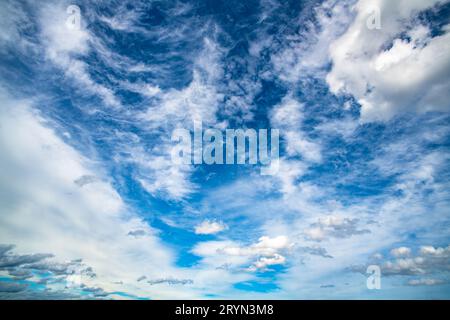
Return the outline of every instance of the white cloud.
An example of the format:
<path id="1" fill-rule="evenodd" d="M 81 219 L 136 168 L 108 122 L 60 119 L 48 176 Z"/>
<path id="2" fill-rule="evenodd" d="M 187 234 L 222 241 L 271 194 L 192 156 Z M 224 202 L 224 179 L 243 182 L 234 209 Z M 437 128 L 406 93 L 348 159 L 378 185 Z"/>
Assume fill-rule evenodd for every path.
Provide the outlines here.
<path id="1" fill-rule="evenodd" d="M 65 11 L 69 4 L 59 3 L 51 3 L 39 7 L 39 23 L 41 30 L 41 40 L 44 45 L 47 58 L 64 71 L 66 75 L 75 81 L 84 91 L 93 95 L 98 95 L 107 106 L 119 107 L 120 103 L 113 90 L 102 84 L 93 80 L 89 73 L 89 65 L 78 57 L 88 54 L 91 49 L 92 44 L 99 41 L 89 32 L 84 23 L 81 23 L 79 28 L 70 28 L 66 26 L 66 22 L 70 15 Z M 83 12 L 81 12 L 81 21 L 83 22 Z"/>
<path id="2" fill-rule="evenodd" d="M 420 253 L 425 256 L 438 257 L 450 257 L 450 246 L 445 247 L 447 248 L 442 248 L 440 247 L 436 248 L 432 246 L 422 246 L 420 249 Z"/>
<path id="3" fill-rule="evenodd" d="M 140 166 L 141 172 L 138 178 L 142 186 L 151 194 L 166 194 L 168 198 L 175 200 L 182 200 L 196 190 L 196 185 L 189 180 L 194 168 L 190 165 L 175 164 L 171 158 L 171 151 L 174 144 L 170 139 L 173 130 L 177 128 L 193 129 L 194 123 L 201 123 L 205 126 L 223 127 L 223 123 L 218 123 L 216 116 L 220 100 L 224 96 L 219 93 L 216 86 L 223 72 L 219 60 L 221 53 L 219 46 L 212 40 L 204 37 L 203 48 L 193 66 L 193 78 L 190 84 L 182 89 L 170 89 L 164 92 L 153 89 L 158 98 L 157 103 L 153 105 L 143 114 L 139 115 L 139 121 L 142 127 L 162 130 L 161 142 L 152 149 L 151 153 L 147 154 L 141 146 L 130 148 L 131 160 Z"/>
<path id="4" fill-rule="evenodd" d="M 199 54 L 193 66 L 193 78 L 190 84 L 186 87 L 182 89 L 172 89 L 161 94 L 161 101 L 148 109 L 143 118 L 150 126 L 161 127 L 172 129 L 174 125 L 182 125 L 187 128 L 191 129 L 193 125 L 193 121 L 200 121 L 207 125 L 213 125 L 217 122 L 216 115 L 218 108 L 219 102 L 224 96 L 217 90 L 216 85 L 223 73 L 219 60 L 221 56 L 220 48 L 212 39 L 203 38 L 203 49 Z"/>
<path id="5" fill-rule="evenodd" d="M 330 45 L 330 56 L 333 66 L 326 79 L 333 93 L 345 92 L 353 95 L 362 106 L 361 117 L 362 121 L 387 120 L 400 112 L 448 111 L 450 106 L 450 81 L 448 77 L 450 70 L 450 39 L 449 26 L 445 27 L 442 35 L 431 37 L 427 27 L 414 22 L 415 15 L 420 11 L 431 8 L 442 1 L 436 0 L 419 1 L 361 0 L 354 7 L 356 14 L 354 21 L 343 35 Z M 366 21 L 373 13 L 373 7 L 381 9 L 381 29 L 369 30 L 366 25 Z M 402 31 L 409 36 L 410 41 L 400 37 Z"/>
<path id="6" fill-rule="evenodd" d="M 77 27 L 70 28 L 65 24 L 70 15 L 66 11 L 67 6 L 61 3 L 56 5 L 55 4 L 47 5 L 41 7 L 41 19 L 42 33 L 47 49 L 47 53 L 51 59 L 57 59 L 59 55 L 68 54 L 86 54 L 89 50 L 89 42 L 91 36 L 82 23 L 79 28 Z"/>
<path id="7" fill-rule="evenodd" d="M 287 94 L 278 105 L 274 106 L 270 113 L 270 119 L 272 127 L 280 130 L 281 137 L 286 143 L 286 156 L 279 159 L 277 172 L 273 176 L 281 183 L 281 191 L 286 197 L 292 194 L 300 188 L 297 180 L 306 173 L 310 165 L 322 162 L 321 148 L 320 144 L 308 138 L 306 134 L 302 129 L 303 123 L 303 104 L 289 94 Z M 302 158 L 299 161 L 298 157 Z"/>
<path id="8" fill-rule="evenodd" d="M 298 34 L 290 35 L 285 47 L 271 56 L 271 61 L 275 72 L 280 79 L 289 83 L 294 83 L 298 81 L 303 77 L 313 74 L 316 76 L 323 73 L 323 67 L 329 62 L 328 51 L 331 42 L 344 32 L 352 16 L 348 12 L 348 5 L 347 1 L 336 1 L 332 0 L 323 2 L 314 9 L 314 21 L 308 21 L 305 23 L 303 14 L 298 18 L 306 26 L 300 30 Z M 257 48 L 256 44 L 253 44 L 253 49 Z"/>
<path id="9" fill-rule="evenodd" d="M 293 245 L 286 236 L 280 236 L 274 237 L 262 236 L 256 243 L 246 246 L 242 246 L 235 242 L 229 241 L 212 241 L 200 243 L 194 248 L 193 253 L 204 257 L 204 261 L 217 267 L 225 265 L 231 268 L 249 271 L 264 270 L 268 265 L 285 264 L 286 258 L 280 253 L 288 251 Z"/>
<path id="10" fill-rule="evenodd" d="M 195 233 L 198 234 L 215 234 L 227 229 L 227 226 L 222 222 L 212 221 L 206 220 L 199 224 L 200 225 L 195 226 Z"/>
<path id="11" fill-rule="evenodd" d="M 398 248 L 392 249 L 390 253 L 395 257 L 402 257 L 409 256 L 411 253 L 411 249 L 406 247 L 400 247 Z"/>
<path id="12" fill-rule="evenodd" d="M 303 118 L 302 110 L 304 106 L 294 98 L 288 95 L 289 96 L 284 97 L 280 104 L 276 105 L 271 112 L 271 123 L 273 127 L 282 130 L 282 136 L 286 139 L 287 145 L 286 149 L 288 156 L 301 156 L 305 161 L 312 162 L 321 162 L 321 149 L 319 144 L 310 140 L 302 130 Z"/>
<path id="13" fill-rule="evenodd" d="M 262 257 L 255 262 L 254 264 L 254 268 L 259 270 L 262 269 L 266 269 L 268 266 L 273 265 L 281 265 L 285 263 L 287 259 L 283 256 L 279 254 L 274 254 L 273 256 L 267 257 Z M 249 269 L 252 270 L 254 269 Z"/>
<path id="14" fill-rule="evenodd" d="M 135 280 L 145 272 L 148 276 L 159 277 L 170 275 L 185 278 L 184 274 L 172 266 L 174 258 L 169 248 L 165 247 L 156 237 L 153 229 L 130 210 L 122 200 L 120 196 L 105 179 L 99 179 L 81 187 L 74 182 L 82 176 L 99 176 L 94 164 L 62 141 L 40 116 L 31 110 L 28 102 L 11 100 L 2 93 L 0 99 L 0 144 L 2 151 L 0 157 L 0 201 L 2 205 L 2 211 L 0 215 L 0 243 L 11 243 L 17 246 L 16 251 L 23 254 L 32 253 L 52 253 L 58 261 L 69 261 L 81 258 L 86 265 L 91 266 L 98 277 L 86 279 L 86 285 L 100 287 L 107 291 L 123 291 L 141 296 L 154 297 L 177 297 L 176 289 L 164 291 L 136 285 Z M 138 238 L 127 236 L 131 230 L 143 230 L 146 234 Z"/>

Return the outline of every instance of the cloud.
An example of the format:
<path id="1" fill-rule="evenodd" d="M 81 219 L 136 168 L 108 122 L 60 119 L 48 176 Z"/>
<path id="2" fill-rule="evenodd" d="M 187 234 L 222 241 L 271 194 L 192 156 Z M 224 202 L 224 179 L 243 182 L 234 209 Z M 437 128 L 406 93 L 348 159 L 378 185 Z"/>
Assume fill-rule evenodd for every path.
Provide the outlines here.
<path id="1" fill-rule="evenodd" d="M 176 164 L 172 161 L 171 152 L 175 142 L 170 140 L 173 130 L 180 128 L 192 130 L 195 123 L 201 123 L 205 126 L 223 127 L 223 123 L 218 123 L 217 114 L 223 96 L 218 89 L 218 84 L 223 73 L 222 67 L 219 60 L 222 54 L 221 49 L 213 39 L 203 37 L 203 48 L 195 60 L 192 67 L 192 81 L 182 89 L 169 89 L 158 94 L 157 101 L 150 106 L 144 113 L 138 116 L 141 125 L 155 130 L 161 130 L 160 143 L 152 148 L 151 152 L 145 152 L 142 146 L 127 148 L 131 156 L 129 160 L 141 167 L 137 179 L 145 190 L 155 196 L 165 197 L 171 200 L 182 200 L 188 197 L 197 189 L 195 184 L 190 181 L 190 177 L 194 170 L 192 165 Z"/>
<path id="2" fill-rule="evenodd" d="M 219 222 L 206 220 L 199 224 L 200 225 L 195 226 L 195 233 L 198 234 L 213 234 L 218 233 L 228 228 L 227 227 L 223 222 Z"/>
<path id="3" fill-rule="evenodd" d="M 441 285 L 447 283 L 443 280 L 439 279 L 434 279 L 427 278 L 423 279 L 413 279 L 408 281 L 407 284 L 407 285 L 412 286 L 430 286 Z"/>
<path id="4" fill-rule="evenodd" d="M 89 70 L 91 66 L 79 58 L 88 54 L 91 50 L 92 45 L 99 41 L 87 28 L 84 22 L 83 12 L 81 12 L 81 23 L 79 28 L 75 27 L 71 28 L 67 27 L 66 22 L 70 15 L 65 11 L 70 3 L 48 3 L 37 8 L 38 21 L 41 32 L 40 36 L 42 44 L 44 45 L 46 57 L 51 61 L 59 68 L 63 70 L 66 76 L 72 79 L 82 89 L 81 94 L 84 95 L 88 93 L 99 96 L 107 106 L 118 107 L 121 105 L 113 90 L 105 85 L 94 80 L 91 76 Z"/>
<path id="5" fill-rule="evenodd" d="M 284 97 L 280 104 L 277 105 L 272 109 L 270 119 L 273 127 L 282 130 L 283 138 L 285 138 L 287 143 L 286 150 L 288 156 L 301 156 L 305 161 L 312 162 L 321 162 L 321 150 L 320 145 L 310 140 L 302 130 L 303 114 L 302 110 L 304 106 L 294 98 L 288 95 Z"/>
<path id="6" fill-rule="evenodd" d="M 15 283 L 0 281 L 0 293 L 15 293 L 24 291 L 29 286 L 26 284 Z"/>
<path id="7" fill-rule="evenodd" d="M 73 182 L 80 187 L 82 187 L 88 184 L 96 182 L 98 179 L 94 176 L 85 175 L 78 178 Z"/>
<path id="8" fill-rule="evenodd" d="M 273 254 L 272 256 L 259 258 L 259 259 L 248 269 L 252 271 L 255 270 L 265 270 L 268 266 L 275 265 L 281 265 L 285 263 L 287 259 L 283 256 L 279 254 Z"/>
<path id="9" fill-rule="evenodd" d="M 193 280 L 189 279 L 178 279 L 171 278 L 167 279 L 158 279 L 146 281 L 151 285 L 165 284 L 172 285 L 184 285 L 193 284 Z"/>
<path id="10" fill-rule="evenodd" d="M 326 249 L 321 247 L 315 246 L 311 247 L 300 247 L 298 248 L 299 250 L 309 254 L 311 255 L 315 255 L 320 256 L 326 258 L 333 258 L 333 256 L 329 255 Z"/>
<path id="11" fill-rule="evenodd" d="M 129 232 L 128 231 L 128 235 L 134 237 L 139 238 L 137 237 L 142 237 L 146 235 L 147 235 L 147 231 L 145 230 L 134 230 Z"/>
<path id="12" fill-rule="evenodd" d="M 445 247 L 421 246 L 417 255 L 411 255 L 411 249 L 404 247 L 398 248 L 391 250 L 391 255 L 395 257 L 395 259 L 385 261 L 380 265 L 382 274 L 385 276 L 404 276 L 427 275 L 437 275 L 441 276 L 450 273 L 450 246 Z M 354 266 L 352 270 L 360 272 L 365 272 L 365 266 Z M 417 285 L 421 284 L 419 281 Z"/>
<path id="13" fill-rule="evenodd" d="M 270 256 L 276 254 L 278 250 L 283 250 L 292 247 L 292 244 L 286 236 L 279 236 L 272 238 L 264 236 L 259 238 L 257 242 L 249 246 L 227 247 L 223 248 L 221 251 L 226 254 L 231 255 L 261 255 Z"/>
<path id="14" fill-rule="evenodd" d="M 26 290 L 0 294 L 7 298 L 120 298 L 120 294 L 138 298 L 204 298 L 206 293 L 214 293 L 219 298 L 235 297 L 290 298 L 357 297 L 357 285 L 333 290 L 318 290 L 318 285 L 332 279 L 341 284 L 342 269 L 352 263 L 361 263 L 375 252 L 392 253 L 385 261 L 387 272 L 437 280 L 444 273 L 446 247 L 433 246 L 414 252 L 414 243 L 425 238 L 429 244 L 442 244 L 448 217 L 446 137 L 448 119 L 440 114 L 412 115 L 408 122 L 365 124 L 358 121 L 357 102 L 362 104 L 363 121 L 387 119 L 406 110 L 403 71 L 410 89 L 423 97 L 409 104 L 413 112 L 427 95 L 442 98 L 433 62 L 429 71 L 418 64 L 430 62 L 429 51 L 445 50 L 448 29 L 440 29 L 421 18 L 392 19 L 382 13 L 382 31 L 354 28 L 366 1 L 315 1 L 293 6 L 273 0 L 263 1 L 243 20 L 235 21 L 235 15 L 210 12 L 204 8 L 178 2 L 158 5 L 148 2 L 83 5 L 81 30 L 65 30 L 65 4 L 23 5 L 6 0 L 0 25 L 1 52 L 20 62 L 0 67 L 38 85 L 26 89 L 33 101 L 17 101 L 0 95 L 0 204 L 0 242 L 18 246 L 0 245 L 10 264 L 1 273 L 13 281 L 26 280 L 31 283 Z M 283 151 L 277 176 L 256 178 L 251 168 L 206 173 L 203 167 L 173 165 L 170 156 L 170 134 L 175 127 L 192 128 L 192 119 L 203 120 L 208 127 L 268 125 L 281 129 Z M 410 17 L 436 1 L 402 2 L 374 1 L 400 17 Z M 233 286 L 246 280 L 260 284 L 261 273 L 277 265 L 276 272 L 263 275 L 280 290 L 250 294 Z M 231 228 L 220 230 L 219 241 L 194 242 L 201 239 L 189 233 L 204 226 L 207 234 L 223 227 L 224 215 Z M 353 30 L 361 33 L 348 49 L 340 42 Z M 24 89 L 5 77 L 5 86 L 19 96 Z M 423 91 L 421 76 L 427 77 L 434 91 Z M 436 60 L 445 72 L 446 51 Z M 159 13 L 157 22 L 145 16 L 148 11 Z M 370 46 L 379 39 L 384 39 L 378 49 Z M 442 90 L 448 89 L 446 79 L 441 77 Z M 336 96 L 327 92 L 326 74 L 328 82 Z M 402 240 L 409 251 L 396 247 Z M 364 99 L 378 106 L 371 110 Z M 370 85 L 358 93 L 358 85 Z M 375 263 L 384 264 L 382 255 Z M 149 221 L 159 228 L 155 233 Z"/>
<path id="15" fill-rule="evenodd" d="M 28 270 L 21 269 L 19 268 L 14 268 L 16 269 L 8 270 L 8 274 L 13 277 L 14 280 L 25 280 L 33 277 L 33 274 Z"/>
<path id="16" fill-rule="evenodd" d="M 271 56 L 271 62 L 276 76 L 289 84 L 296 83 L 309 76 L 319 77 L 324 73 L 324 69 L 330 60 L 328 54 L 330 43 L 345 31 L 352 18 L 348 11 L 349 1 L 324 1 L 312 9 L 312 16 L 304 15 L 297 16 L 295 24 L 301 19 L 305 27 L 281 40 L 283 45 L 282 50 L 276 50 Z"/>
<path id="17" fill-rule="evenodd" d="M 117 192 L 104 179 L 79 187 L 73 182 L 84 176 L 99 176 L 100 170 L 96 171 L 90 162 L 74 149 L 66 144 L 45 124 L 45 120 L 30 107 L 30 102 L 12 100 L 1 93 L 0 144 L 2 151 L 0 158 L 0 165 L 3 169 L 0 174 L 0 201 L 4 209 L 0 215 L 0 243 L 15 243 L 18 254 L 11 254 L 12 245 L 2 246 L 1 266 L 6 268 L 27 265 L 36 270 L 48 271 L 63 275 L 68 273 L 67 267 L 69 262 L 80 258 L 96 272 L 96 277 L 83 277 L 88 287 L 99 287 L 108 292 L 120 290 L 133 294 L 156 297 L 163 297 L 165 293 L 135 286 L 135 280 L 145 271 L 149 276 L 156 277 L 160 276 L 162 270 L 178 272 L 172 265 L 172 253 L 153 235 L 150 226 L 128 209 Z M 133 238 L 127 235 L 130 230 L 147 230 L 148 237 Z M 123 281 L 124 285 L 119 288 L 113 282 Z M 54 261 L 43 260 L 54 256 Z M 49 252 L 44 254 L 35 252 Z"/>
<path id="18" fill-rule="evenodd" d="M 399 113 L 410 112 L 449 111 L 450 106 L 449 101 L 450 83 L 448 76 L 450 69 L 450 30 L 449 25 L 443 27 L 441 34 L 433 36 L 428 26 L 418 23 L 417 14 L 425 10 L 431 9 L 443 2 L 438 0 L 393 2 L 388 0 L 359 0 L 354 8 L 356 15 L 353 22 L 344 34 L 331 44 L 329 53 L 332 63 L 332 69 L 326 78 L 332 92 L 352 94 L 362 106 L 361 117 L 362 121 L 388 120 Z M 374 12 L 375 8 L 379 8 L 381 12 L 381 28 L 372 30 L 367 27 L 367 21 Z"/>
<path id="19" fill-rule="evenodd" d="M 363 234 L 370 233 L 370 230 L 366 229 L 358 229 L 358 224 L 359 220 L 355 218 L 353 219 L 346 218 L 339 216 L 329 216 L 319 219 L 318 223 L 313 223 L 308 229 L 304 230 L 304 233 L 307 238 L 314 241 L 322 241 L 326 239 L 333 238 L 348 238 L 355 235 L 359 235 Z"/>
<path id="20" fill-rule="evenodd" d="M 204 257 L 205 260 L 217 267 L 228 265 L 227 269 L 244 267 L 244 270 L 252 272 L 257 271 L 265 271 L 269 265 L 285 264 L 286 258 L 281 253 L 286 252 L 294 246 L 286 236 L 269 237 L 264 236 L 259 238 L 257 242 L 247 246 L 242 246 L 230 241 L 212 241 L 200 243 L 194 248 L 193 253 Z"/>
<path id="21" fill-rule="evenodd" d="M 53 256 L 52 254 L 28 254 L 22 255 L 8 254 L 8 251 L 12 249 L 12 247 L 8 247 L 8 249 L 1 254 L 0 257 L 0 269 L 16 267 L 26 264 L 32 264 Z"/>
<path id="22" fill-rule="evenodd" d="M 390 251 L 391 255 L 395 257 L 400 257 L 409 256 L 411 253 L 411 249 L 406 247 L 398 247 L 400 248 L 395 248 Z"/>

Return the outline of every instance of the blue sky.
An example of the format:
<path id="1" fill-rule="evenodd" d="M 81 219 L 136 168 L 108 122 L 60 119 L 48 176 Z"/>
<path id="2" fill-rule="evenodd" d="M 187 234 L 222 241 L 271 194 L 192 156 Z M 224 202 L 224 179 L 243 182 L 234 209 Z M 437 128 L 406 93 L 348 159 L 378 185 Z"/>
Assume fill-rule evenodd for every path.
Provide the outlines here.
<path id="1" fill-rule="evenodd" d="M 414 1 L 375 0 L 329 1 L 16 1 L 0 1 L 0 256 L 0 299 L 62 298 L 137 299 L 241 298 L 246 299 L 450 299 L 450 134 L 450 2 L 434 0 Z M 279 172 L 269 176 L 260 175 L 260 165 L 176 165 L 170 158 L 172 130 L 191 127 L 194 120 L 200 119 L 205 128 L 279 129 L 281 138 Z M 372 264 L 381 268 L 381 290 L 368 290 L 366 268 Z M 66 26 L 75 12 L 66 9 L 72 4 L 80 9 L 80 27 Z"/>

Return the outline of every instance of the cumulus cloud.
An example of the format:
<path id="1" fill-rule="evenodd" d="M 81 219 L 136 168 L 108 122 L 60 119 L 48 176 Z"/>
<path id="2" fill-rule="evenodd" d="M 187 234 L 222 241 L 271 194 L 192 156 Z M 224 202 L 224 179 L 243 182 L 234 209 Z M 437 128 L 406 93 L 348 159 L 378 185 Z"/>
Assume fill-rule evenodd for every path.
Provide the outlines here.
<path id="1" fill-rule="evenodd" d="M 194 248 L 193 252 L 218 267 L 228 265 L 227 269 L 232 268 L 242 268 L 247 271 L 266 271 L 268 266 L 282 264 L 286 263 L 286 257 L 281 254 L 290 250 L 294 244 L 285 236 L 281 236 L 273 237 L 263 236 L 255 243 L 245 246 L 240 245 L 234 242 L 226 241 L 212 241 L 201 243 Z"/>
<path id="2" fill-rule="evenodd" d="M 195 226 L 195 233 L 198 234 L 215 234 L 227 229 L 227 226 L 222 222 L 212 221 L 206 220 L 199 224 L 200 225 Z"/>
<path id="3" fill-rule="evenodd" d="M 448 275 L 450 271 L 450 246 L 444 247 L 422 246 L 416 255 L 412 255 L 412 249 L 405 247 L 398 248 L 391 250 L 391 255 L 395 258 L 392 260 L 386 260 L 380 264 L 382 274 L 385 276 L 398 276 L 443 275 Z M 356 266 L 352 269 L 359 272 L 365 272 L 365 266 Z M 414 280 L 414 278 L 412 283 L 418 285 L 426 284 L 424 280 Z"/>
<path id="4" fill-rule="evenodd" d="M 390 251 L 391 255 L 395 257 L 400 257 L 409 256 L 411 253 L 411 249 L 406 247 L 398 247 L 400 248 L 395 248 Z"/>
<path id="5" fill-rule="evenodd" d="M 450 111 L 450 83 L 448 76 L 450 69 L 450 30 L 449 25 L 443 27 L 441 34 L 433 36 L 428 26 L 417 23 L 417 14 L 443 2 L 439 0 L 419 1 L 360 0 L 354 7 L 355 19 L 345 33 L 331 44 L 329 53 L 333 66 L 326 79 L 333 93 L 345 93 L 353 95 L 362 106 L 360 118 L 364 121 L 387 120 L 399 113 L 405 112 Z M 374 14 L 376 7 L 381 11 L 381 29 L 371 29 L 367 28 L 367 20 Z"/>

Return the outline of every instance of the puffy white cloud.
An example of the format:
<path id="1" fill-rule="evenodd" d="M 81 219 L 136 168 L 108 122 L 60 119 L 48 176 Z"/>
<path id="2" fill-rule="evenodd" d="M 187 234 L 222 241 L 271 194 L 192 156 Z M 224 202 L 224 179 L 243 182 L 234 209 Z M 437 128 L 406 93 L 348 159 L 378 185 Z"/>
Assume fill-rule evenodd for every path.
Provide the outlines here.
<path id="1" fill-rule="evenodd" d="M 206 220 L 196 226 L 195 227 L 195 233 L 198 234 L 213 234 L 218 233 L 228 228 L 227 227 L 223 222 L 212 221 Z"/>
<path id="2" fill-rule="evenodd" d="M 271 265 L 277 265 L 284 264 L 286 260 L 287 259 L 283 256 L 279 254 L 274 254 L 273 256 L 267 257 L 262 257 L 255 262 L 254 264 L 254 268 L 257 269 L 264 269 Z"/>
<path id="3" fill-rule="evenodd" d="M 432 246 L 422 246 L 420 249 L 420 253 L 425 256 L 436 257 L 441 257 L 445 258 L 446 257 L 450 257 L 450 246 L 448 246 L 445 248 L 440 247 L 436 248 Z"/>
<path id="4" fill-rule="evenodd" d="M 210 264 L 217 266 L 229 266 L 226 268 L 237 268 L 246 267 L 242 270 L 250 271 L 263 270 L 269 265 L 284 264 L 286 259 L 281 253 L 289 250 L 293 245 L 286 236 L 280 236 L 274 237 L 262 236 L 257 242 L 247 246 L 242 246 L 235 242 L 227 241 L 212 241 L 200 243 L 194 248 L 193 253 L 202 256 Z"/>
<path id="5" fill-rule="evenodd" d="M 293 245 L 286 236 L 280 236 L 272 238 L 264 236 L 259 238 L 258 242 L 249 246 L 231 246 L 220 249 L 220 252 L 232 256 L 238 256 L 259 257 L 251 266 L 246 269 L 249 271 L 264 270 L 268 265 L 285 264 L 286 258 L 279 253 L 292 247 Z"/>
<path id="6" fill-rule="evenodd" d="M 413 22 L 418 13 L 444 1 L 437 0 L 417 1 L 359 0 L 354 8 L 356 15 L 354 21 L 343 35 L 330 45 L 330 56 L 333 66 L 326 78 L 331 90 L 335 93 L 343 92 L 353 95 L 362 106 L 361 117 L 362 121 L 386 120 L 400 112 L 448 111 L 450 107 L 450 81 L 448 77 L 450 70 L 450 30 L 448 25 L 443 29 L 443 34 L 432 37 L 427 27 Z M 379 8 L 381 15 L 381 29 L 371 29 L 367 28 L 367 21 L 374 13 L 375 8 Z M 399 36 L 403 32 L 407 37 Z"/>
<path id="7" fill-rule="evenodd" d="M 390 253 L 395 257 L 402 257 L 409 256 L 411 253 L 411 249 L 406 247 L 398 247 L 400 248 L 396 248 L 392 249 Z"/>
<path id="8" fill-rule="evenodd" d="M 383 275 L 388 276 L 403 276 L 426 275 L 448 275 L 450 271 L 450 246 L 444 247 L 422 246 L 417 255 L 412 255 L 411 249 L 404 247 L 396 248 L 391 250 L 391 254 L 396 258 L 392 260 L 388 260 L 381 264 L 381 270 Z M 426 280 L 421 280 L 413 279 L 411 286 L 412 285 L 426 285 Z M 355 266 L 353 270 L 360 272 L 365 272 L 365 266 Z"/>

